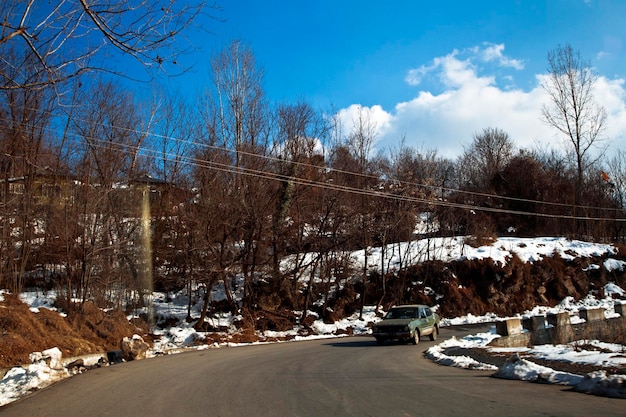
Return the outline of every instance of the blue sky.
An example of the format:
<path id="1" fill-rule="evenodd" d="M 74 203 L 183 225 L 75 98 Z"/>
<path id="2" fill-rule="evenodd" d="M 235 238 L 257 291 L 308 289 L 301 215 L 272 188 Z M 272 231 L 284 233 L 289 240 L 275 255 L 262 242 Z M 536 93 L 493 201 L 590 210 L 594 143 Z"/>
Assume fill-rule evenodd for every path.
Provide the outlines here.
<path id="1" fill-rule="evenodd" d="M 378 125 L 378 148 L 394 149 L 403 137 L 407 145 L 423 149 L 437 149 L 443 156 L 455 157 L 470 142 L 474 134 L 487 127 L 497 127 L 507 131 L 520 147 L 536 147 L 540 142 L 560 146 L 558 139 L 541 120 L 541 106 L 546 102 L 537 77 L 546 72 L 548 50 L 568 42 L 589 61 L 601 77 L 596 98 L 608 109 L 607 142 L 613 148 L 624 147 L 626 126 L 624 83 L 626 76 L 626 1 L 617 0 L 471 1 L 378 1 L 328 0 L 303 2 L 283 1 L 223 0 L 217 3 L 224 9 L 214 14 L 224 22 L 207 21 L 206 28 L 212 32 L 192 41 L 201 48 L 200 61 L 234 39 L 241 39 L 253 50 L 258 65 L 264 69 L 265 90 L 270 100 L 292 102 L 303 99 L 328 112 L 332 108 L 342 116 L 348 126 L 356 111 L 365 109 Z M 207 82 L 201 61 L 195 71 L 184 78 L 188 86 L 200 86 Z"/>

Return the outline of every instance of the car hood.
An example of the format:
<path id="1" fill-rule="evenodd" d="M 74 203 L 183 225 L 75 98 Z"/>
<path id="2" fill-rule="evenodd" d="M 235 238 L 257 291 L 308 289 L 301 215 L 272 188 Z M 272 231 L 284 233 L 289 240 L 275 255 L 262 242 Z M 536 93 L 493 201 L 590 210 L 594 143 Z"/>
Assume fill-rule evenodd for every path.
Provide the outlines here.
<path id="1" fill-rule="evenodd" d="M 374 324 L 377 326 L 396 326 L 407 325 L 412 321 L 417 319 L 403 318 L 405 319 L 388 319 L 382 320 Z"/>

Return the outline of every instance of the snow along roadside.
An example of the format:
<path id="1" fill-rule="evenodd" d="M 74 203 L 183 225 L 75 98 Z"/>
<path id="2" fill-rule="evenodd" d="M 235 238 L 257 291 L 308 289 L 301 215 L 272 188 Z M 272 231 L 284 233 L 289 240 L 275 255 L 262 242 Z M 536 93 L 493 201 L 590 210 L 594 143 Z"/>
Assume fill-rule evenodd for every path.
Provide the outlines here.
<path id="1" fill-rule="evenodd" d="M 445 355 L 445 350 L 453 347 L 468 348 L 482 348 L 486 349 L 489 342 L 499 336 L 492 332 L 468 336 L 458 339 L 454 337 L 428 349 L 424 356 L 442 365 L 474 370 L 495 371 L 492 376 L 497 378 L 572 386 L 574 391 L 601 396 L 616 398 L 626 398 L 626 375 L 609 375 L 604 371 L 596 371 L 583 375 L 557 371 L 551 368 L 539 365 L 531 361 L 521 358 L 518 353 L 514 353 L 500 368 L 491 364 L 483 363 L 465 355 L 455 356 Z M 555 356 L 561 355 L 564 347 L 558 346 L 547 347 L 554 351 Z M 597 363 L 607 362 L 599 358 Z M 581 356 L 586 356 L 587 352 L 581 352 Z M 529 352 L 527 348 L 519 349 Z"/>

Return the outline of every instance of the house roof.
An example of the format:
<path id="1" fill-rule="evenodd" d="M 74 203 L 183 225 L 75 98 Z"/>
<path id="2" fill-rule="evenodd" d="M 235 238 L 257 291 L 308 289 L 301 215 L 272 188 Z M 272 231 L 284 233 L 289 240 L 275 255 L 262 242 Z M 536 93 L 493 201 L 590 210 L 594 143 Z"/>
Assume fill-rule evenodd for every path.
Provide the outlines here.
<path id="1" fill-rule="evenodd" d="M 129 181 L 132 185 L 137 183 L 141 184 L 154 185 L 164 185 L 168 183 L 164 180 L 159 178 L 152 177 L 152 176 L 148 174 L 144 174 L 144 175 L 135 178 Z"/>

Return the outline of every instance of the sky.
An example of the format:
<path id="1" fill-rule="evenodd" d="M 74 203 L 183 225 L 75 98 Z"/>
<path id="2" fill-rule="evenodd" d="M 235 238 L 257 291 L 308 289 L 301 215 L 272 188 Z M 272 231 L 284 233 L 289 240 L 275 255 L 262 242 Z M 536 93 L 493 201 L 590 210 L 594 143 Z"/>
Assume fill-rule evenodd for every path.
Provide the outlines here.
<path id="1" fill-rule="evenodd" d="M 440 1 L 436 2 L 399 1 L 384 2 L 344 0 L 288 1 L 223 0 L 216 2 L 222 9 L 210 11 L 216 19 L 203 18 L 197 22 L 205 30 L 188 39 L 198 50 L 194 57 L 196 65 L 192 71 L 174 82 L 188 90 L 198 90 L 207 85 L 208 61 L 211 55 L 235 39 L 243 41 L 253 52 L 258 66 L 264 71 L 264 88 L 271 101 L 292 103 L 306 101 L 327 114 L 338 114 L 348 130 L 359 111 L 365 111 L 377 128 L 377 149 L 394 152 L 403 143 L 419 150 L 437 150 L 441 156 L 453 158 L 459 155 L 477 133 L 488 127 L 503 129 L 518 146 L 533 149 L 551 147 L 562 149 L 562 139 L 541 119 L 541 107 L 548 103 L 541 85 L 541 76 L 546 73 L 548 52 L 559 45 L 569 44 L 587 60 L 600 77 L 597 84 L 596 99 L 608 112 L 605 144 L 613 151 L 626 144 L 625 40 L 626 32 L 626 2 L 619 0 Z"/>

